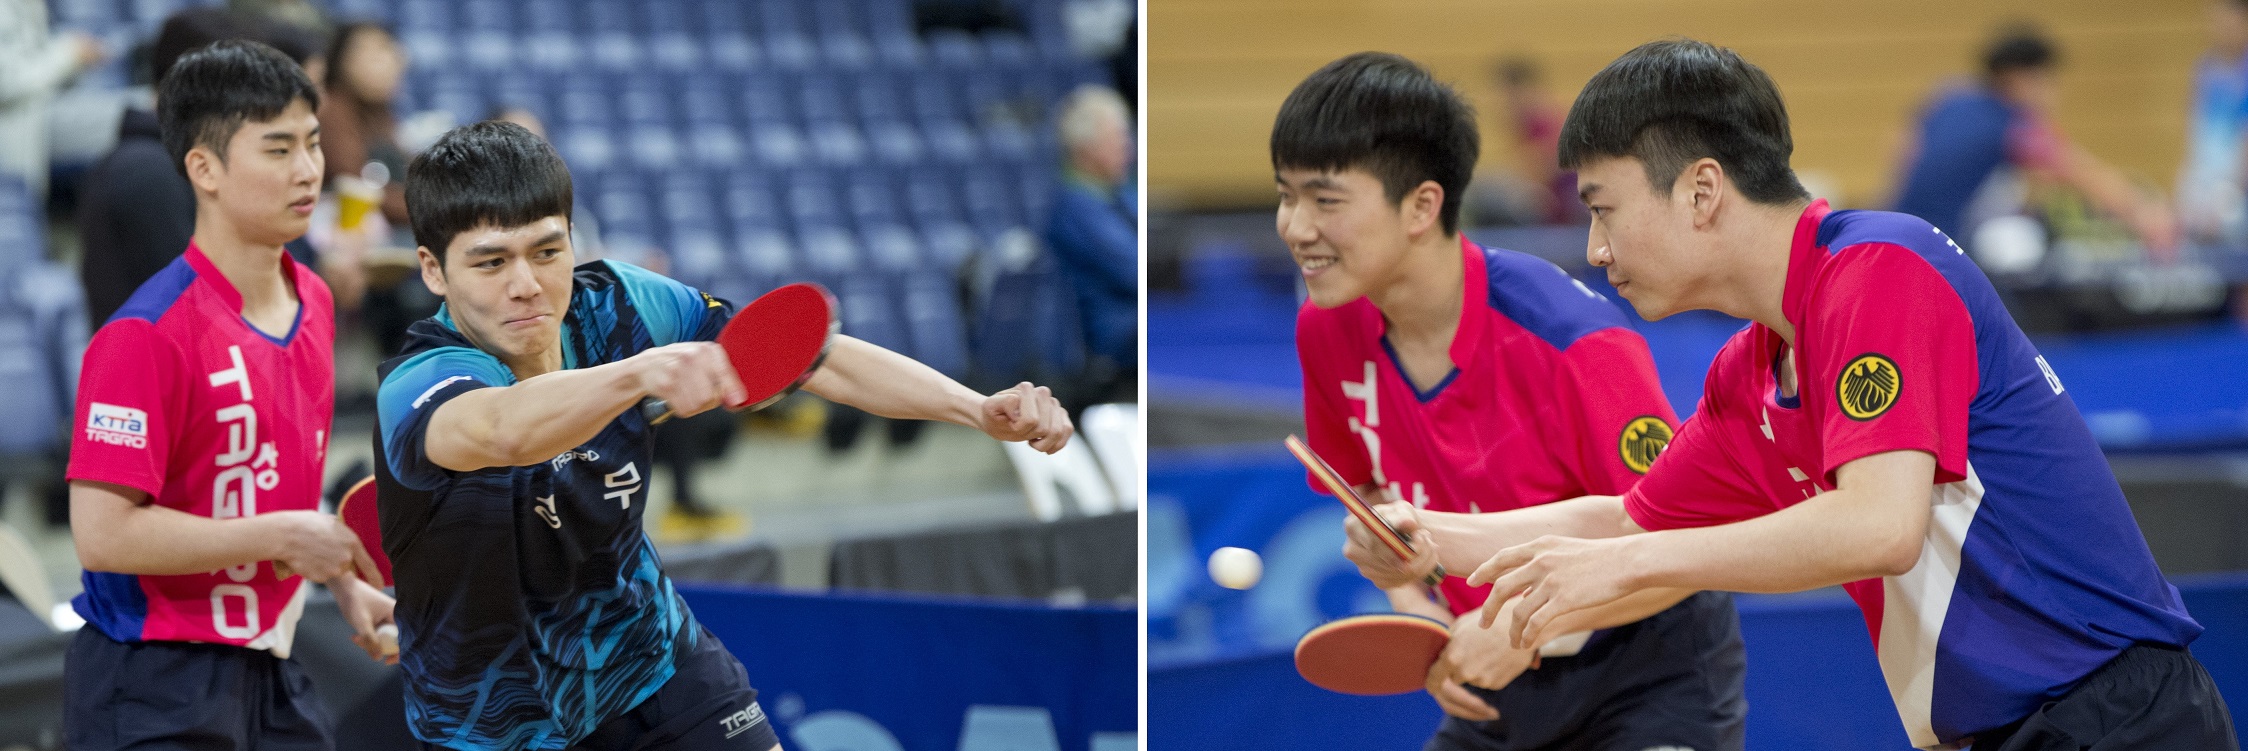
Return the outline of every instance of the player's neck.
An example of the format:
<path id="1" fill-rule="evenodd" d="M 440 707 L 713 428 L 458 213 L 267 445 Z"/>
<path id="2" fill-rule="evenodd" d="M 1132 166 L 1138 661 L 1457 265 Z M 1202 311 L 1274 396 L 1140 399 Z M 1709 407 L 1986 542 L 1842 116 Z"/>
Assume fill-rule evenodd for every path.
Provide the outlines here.
<path id="1" fill-rule="evenodd" d="M 241 314 L 259 328 L 271 334 L 276 327 L 284 331 L 295 317 L 298 298 L 293 284 L 282 276 L 281 256 L 286 251 L 279 245 L 267 245 L 246 241 L 232 226 L 208 213 L 200 213 L 192 239 L 195 245 L 235 290 L 242 300 Z"/>
<path id="2" fill-rule="evenodd" d="M 1778 333 L 1792 348 L 1795 338 L 1795 327 L 1785 316 L 1784 298 L 1796 227 L 1806 203 L 1792 202 L 1783 206 L 1767 206 L 1743 202 L 1742 210 L 1721 228 L 1719 241 L 1727 251 L 1712 255 L 1725 263 L 1714 279 L 1714 303 L 1706 306 L 1737 317 L 1753 320 Z"/>
<path id="3" fill-rule="evenodd" d="M 1430 233 L 1408 249 L 1392 282 L 1370 294 L 1369 298 L 1382 313 L 1386 322 L 1387 336 L 1394 341 L 1409 341 L 1445 346 L 1456 332 L 1464 298 L 1464 264 L 1460 248 L 1460 237 L 1455 233 Z"/>

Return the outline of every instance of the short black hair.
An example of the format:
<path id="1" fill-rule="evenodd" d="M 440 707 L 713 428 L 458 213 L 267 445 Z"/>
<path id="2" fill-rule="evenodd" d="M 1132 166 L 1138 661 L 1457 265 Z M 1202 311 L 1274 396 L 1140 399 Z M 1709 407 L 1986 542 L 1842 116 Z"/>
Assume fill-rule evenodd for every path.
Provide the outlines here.
<path id="1" fill-rule="evenodd" d="M 1982 62 L 1986 78 L 1993 79 L 2005 73 L 2021 70 L 2047 70 L 2058 65 L 2058 52 L 2054 44 L 2035 25 L 2017 22 L 2001 28 L 1984 50 Z"/>
<path id="2" fill-rule="evenodd" d="M 224 164 L 229 140 L 245 123 L 274 119 L 296 101 L 302 100 L 315 112 L 319 106 L 319 94 L 300 66 L 272 47 L 256 41 L 228 38 L 181 55 L 158 83 L 157 104 L 160 135 L 176 169 L 185 175 L 184 157 L 197 145 L 209 147 Z"/>
<path id="3" fill-rule="evenodd" d="M 1700 158 L 1716 159 L 1742 193 L 1753 202 L 1777 205 L 1810 198 L 1789 165 L 1793 145 L 1787 114 L 1777 87 L 1766 73 L 1731 50 L 1690 39 L 1677 38 L 1648 42 L 1622 55 L 1591 78 L 1575 100 L 1559 135 L 1558 166 L 1573 171 L 1598 158 L 1631 157 L 1641 161 L 1654 192 L 1664 196 L 1687 166 Z"/>
<path id="4" fill-rule="evenodd" d="M 405 197 L 415 242 L 435 254 L 442 268 L 447 246 L 456 235 L 486 224 L 507 228 L 520 227 L 550 216 L 562 216 L 567 223 L 573 204 L 573 186 L 567 167 L 550 144 L 519 125 L 502 121 L 484 121 L 452 129 L 411 161 L 407 169 Z"/>
<path id="5" fill-rule="evenodd" d="M 1461 203 L 1478 158 L 1480 143 L 1474 113 L 1463 97 L 1409 59 L 1394 54 L 1362 52 L 1331 62 L 1301 82 L 1281 105 L 1271 136 L 1270 149 L 1273 168 L 1330 171 L 1361 168 L 1383 182 L 1388 200 L 1395 202 L 1424 181 L 1434 181 L 1445 191 L 1439 217 L 1446 233 L 1456 232 Z"/>

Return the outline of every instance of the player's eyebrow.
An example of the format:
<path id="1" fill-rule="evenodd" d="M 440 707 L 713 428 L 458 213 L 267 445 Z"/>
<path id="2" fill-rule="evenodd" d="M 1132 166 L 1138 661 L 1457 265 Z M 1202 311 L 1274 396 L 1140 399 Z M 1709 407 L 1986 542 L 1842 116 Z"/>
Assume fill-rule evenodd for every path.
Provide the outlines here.
<path id="1" fill-rule="evenodd" d="M 1589 183 L 1580 188 L 1579 194 L 1580 201 L 1589 204 L 1593 199 L 1595 194 L 1601 190 L 1602 186 L 1597 183 Z"/>
<path id="2" fill-rule="evenodd" d="M 530 244 L 533 248 L 557 244 L 566 237 L 566 233 L 561 231 L 554 231 L 534 241 Z"/>
<path id="3" fill-rule="evenodd" d="M 263 135 L 262 140 L 270 142 L 278 142 L 292 144 L 298 140 L 295 134 L 287 131 L 272 131 Z M 320 128 L 316 126 L 305 135 L 308 141 L 319 136 Z"/>

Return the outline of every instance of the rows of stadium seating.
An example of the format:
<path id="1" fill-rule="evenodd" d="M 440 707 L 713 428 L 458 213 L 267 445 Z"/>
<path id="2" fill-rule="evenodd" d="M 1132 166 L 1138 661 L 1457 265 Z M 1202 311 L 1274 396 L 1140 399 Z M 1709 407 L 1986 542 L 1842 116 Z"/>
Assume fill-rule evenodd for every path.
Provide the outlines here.
<path id="1" fill-rule="evenodd" d="M 47 259 L 42 213 L 25 184 L 13 177 L 0 175 L 0 270 L 0 350 L 0 456 L 12 459 L 0 467 L 0 480 L 19 473 L 52 469 L 32 460 L 49 458 L 60 440 L 71 412 L 79 361 L 87 335 L 83 298 L 72 269 Z"/>
<path id="2" fill-rule="evenodd" d="M 845 332 L 915 355 L 949 374 L 989 384 L 1069 371 L 1083 356 L 1069 294 L 1044 251 L 994 254 L 1009 243 L 1037 243 L 1059 157 L 1050 118 L 1056 101 L 1080 83 L 1109 83 L 1106 68 L 1074 53 L 1055 0 L 1011 1 L 1024 30 L 916 30 L 912 0 L 331 0 L 321 3 L 336 20 L 376 20 L 395 28 L 412 61 L 398 105 L 401 115 L 441 110 L 466 123 L 504 106 L 528 108 L 542 119 L 573 172 L 579 204 L 597 219 L 611 248 L 661 248 L 677 278 L 740 302 L 787 280 L 826 282 L 843 302 Z M 171 12 L 218 0 L 49 0 L 55 25 L 90 31 L 123 50 L 148 38 Z M 91 76 L 91 85 L 121 86 L 128 77 L 122 60 Z M 971 260 L 982 267 L 978 284 L 959 285 Z"/>

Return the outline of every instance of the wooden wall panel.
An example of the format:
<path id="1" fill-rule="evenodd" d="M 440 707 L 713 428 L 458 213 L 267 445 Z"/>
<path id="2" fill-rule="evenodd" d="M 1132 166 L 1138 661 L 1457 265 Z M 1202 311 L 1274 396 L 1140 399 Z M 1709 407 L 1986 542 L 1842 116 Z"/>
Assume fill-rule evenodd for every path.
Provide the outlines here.
<path id="1" fill-rule="evenodd" d="M 2059 41 L 2063 59 L 2060 127 L 2091 150 L 2151 184 L 2169 188 L 2182 154 L 2190 71 L 2203 46 L 2206 0 L 1892 0 L 1885 2 L 1720 0 L 1149 0 L 1147 87 L 1149 185 L 1155 199 L 1211 208 L 1266 205 L 1272 197 L 1266 142 L 1277 105 L 1301 78 L 1336 57 L 1368 49 L 1397 52 L 1417 59 L 1467 95 L 1482 115 L 1486 166 L 1516 159 L 1499 128 L 1500 103 L 1486 82 L 1489 63 L 1502 55 L 1525 54 L 1540 61 L 1562 106 L 1596 70 L 1634 45 L 1663 36 L 1683 35 L 1734 48 L 1772 74 L 1787 99 L 1798 145 L 1794 165 L 1831 179 L 1845 205 L 1876 206 L 1893 190 L 1894 161 L 1915 112 L 1944 82 L 1974 73 L 1980 48 L 1995 27 L 2010 20 L 2035 20 Z"/>

